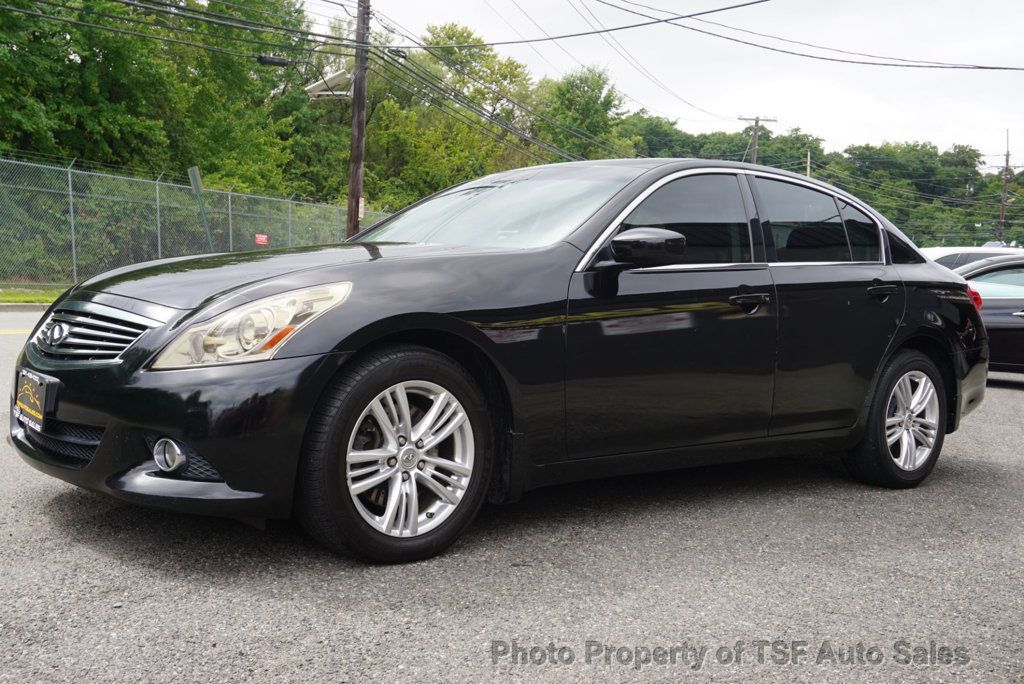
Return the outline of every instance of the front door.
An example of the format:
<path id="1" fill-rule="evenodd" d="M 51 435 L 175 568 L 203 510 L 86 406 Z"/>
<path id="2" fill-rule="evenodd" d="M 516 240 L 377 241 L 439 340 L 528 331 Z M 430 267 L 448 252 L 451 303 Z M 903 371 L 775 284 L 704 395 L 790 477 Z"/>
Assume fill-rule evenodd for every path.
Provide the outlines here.
<path id="1" fill-rule="evenodd" d="M 629 269 L 620 273 L 587 271 L 573 274 L 569 290 L 567 345 L 567 437 L 570 458 L 582 458 L 766 436 L 770 418 L 777 314 L 770 272 L 763 260 L 763 243 L 751 237 L 752 204 L 742 179 L 730 173 L 677 177 L 658 186 L 626 216 L 617 230 L 646 226 L 675 230 L 686 238 L 686 250 L 679 265 Z"/>

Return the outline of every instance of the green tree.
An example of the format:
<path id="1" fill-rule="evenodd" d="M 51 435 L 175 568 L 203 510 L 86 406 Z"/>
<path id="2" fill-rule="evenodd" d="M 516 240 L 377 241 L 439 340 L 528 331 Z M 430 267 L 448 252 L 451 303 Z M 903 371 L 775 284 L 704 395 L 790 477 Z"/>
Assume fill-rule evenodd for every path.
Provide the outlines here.
<path id="1" fill-rule="evenodd" d="M 561 149 L 586 158 L 601 158 L 610 156 L 631 156 L 632 146 L 629 140 L 625 140 L 615 135 L 615 127 L 621 115 L 622 97 L 612 86 L 608 75 L 605 71 L 592 67 L 583 67 L 556 80 L 545 79 L 538 84 L 536 96 L 539 112 L 544 117 L 535 119 L 534 124 L 539 136 Z"/>

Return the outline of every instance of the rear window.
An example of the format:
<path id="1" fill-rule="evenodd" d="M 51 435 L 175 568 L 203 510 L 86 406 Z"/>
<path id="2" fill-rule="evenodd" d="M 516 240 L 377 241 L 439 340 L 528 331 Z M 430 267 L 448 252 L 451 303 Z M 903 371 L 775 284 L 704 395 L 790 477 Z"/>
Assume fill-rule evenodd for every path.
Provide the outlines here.
<path id="1" fill-rule="evenodd" d="M 857 208 L 839 199 L 840 211 L 849 241 L 853 260 L 858 261 L 875 262 L 881 260 L 881 250 L 879 229 L 873 220 Z"/>
<path id="2" fill-rule="evenodd" d="M 790 183 L 758 178 L 756 182 L 766 218 L 769 222 L 779 262 L 848 262 L 852 260 L 850 247 L 838 207 L 831 196 Z"/>

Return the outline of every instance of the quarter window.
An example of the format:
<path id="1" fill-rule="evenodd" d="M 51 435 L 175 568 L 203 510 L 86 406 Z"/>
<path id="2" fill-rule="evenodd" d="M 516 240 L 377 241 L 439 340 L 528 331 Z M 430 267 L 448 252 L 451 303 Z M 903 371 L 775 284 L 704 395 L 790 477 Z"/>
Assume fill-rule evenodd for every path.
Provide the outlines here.
<path id="1" fill-rule="evenodd" d="M 889 249 L 893 264 L 903 264 L 922 263 L 924 260 L 916 251 L 891 232 L 888 233 Z"/>
<path id="2" fill-rule="evenodd" d="M 850 245 L 853 260 L 871 262 L 881 261 L 880 233 L 876 224 L 871 218 L 853 206 L 839 199 L 840 211 Z"/>
<path id="3" fill-rule="evenodd" d="M 637 227 L 657 227 L 677 232 L 685 237 L 686 250 L 681 263 L 697 264 L 712 263 L 743 263 L 751 261 L 751 245 L 747 215 L 736 176 L 727 174 L 710 174 L 699 176 L 689 176 L 672 181 L 657 189 L 629 214 L 619 228 L 620 232 Z"/>
<path id="4" fill-rule="evenodd" d="M 760 178 L 756 181 L 764 213 L 763 219 L 769 220 L 779 262 L 851 262 L 851 251 L 837 205 L 832 196 L 789 183 Z"/>

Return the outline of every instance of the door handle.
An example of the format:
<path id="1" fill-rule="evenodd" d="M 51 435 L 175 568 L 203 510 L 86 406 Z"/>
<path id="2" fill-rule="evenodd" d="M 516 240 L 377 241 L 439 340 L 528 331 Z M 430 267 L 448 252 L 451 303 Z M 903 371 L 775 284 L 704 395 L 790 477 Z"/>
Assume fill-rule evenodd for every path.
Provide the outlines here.
<path id="1" fill-rule="evenodd" d="M 728 297 L 729 303 L 742 309 L 748 314 L 754 314 L 760 306 L 770 303 L 771 299 L 771 295 L 767 293 L 746 293 Z"/>
<path id="2" fill-rule="evenodd" d="M 1015 312 L 1010 315 L 1013 315 L 1011 316 L 1024 318 L 1024 310 L 1016 312 Z"/>
<path id="3" fill-rule="evenodd" d="M 893 284 L 880 284 L 868 287 L 867 291 L 870 296 L 883 300 L 898 293 L 898 286 Z"/>

